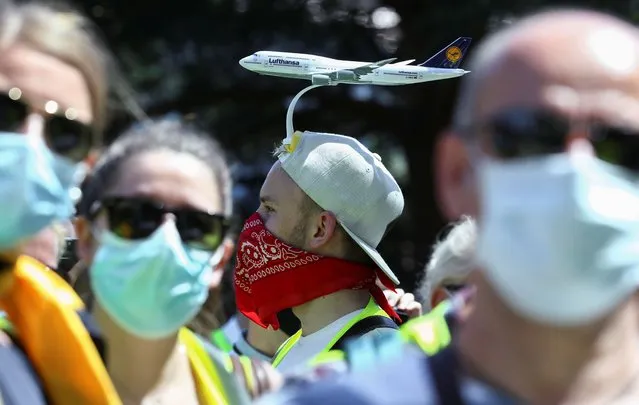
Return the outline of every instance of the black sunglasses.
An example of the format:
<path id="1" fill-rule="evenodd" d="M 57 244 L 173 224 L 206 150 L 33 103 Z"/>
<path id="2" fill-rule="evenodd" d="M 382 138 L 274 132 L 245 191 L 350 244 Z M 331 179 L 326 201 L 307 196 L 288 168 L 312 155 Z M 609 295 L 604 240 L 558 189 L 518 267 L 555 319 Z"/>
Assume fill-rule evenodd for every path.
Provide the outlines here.
<path id="1" fill-rule="evenodd" d="M 44 139 L 48 147 L 55 153 L 76 162 L 84 160 L 89 154 L 96 140 L 95 132 L 91 126 L 77 120 L 77 112 L 72 108 L 64 110 L 60 109 L 55 101 L 49 101 L 44 108 L 47 115 L 45 119 Z M 32 108 L 23 99 L 23 92 L 18 88 L 14 87 L 5 93 L 0 93 L 0 130 L 9 132 L 15 131 L 23 125 Z"/>
<path id="2" fill-rule="evenodd" d="M 480 125 L 472 125 L 459 131 L 468 135 L 472 133 L 489 142 L 497 157 L 504 159 L 520 158 L 550 154 L 562 153 L 566 148 L 566 142 L 573 123 L 570 119 L 555 112 L 537 108 L 517 108 L 505 109 Z M 598 158 L 607 162 L 635 171 L 639 171 L 639 131 L 596 122 L 590 122 L 587 127 L 590 141 Z"/>
<path id="3" fill-rule="evenodd" d="M 163 204 L 148 198 L 130 197 L 108 197 L 95 203 L 90 210 L 90 216 L 92 220 L 103 210 L 107 213 L 109 230 L 121 238 L 132 240 L 147 238 L 159 227 L 164 223 L 166 214 L 174 215 L 177 229 L 183 242 L 193 247 L 210 251 L 218 250 L 229 228 L 229 220 L 222 215 L 210 213 L 190 208 L 168 208 Z"/>

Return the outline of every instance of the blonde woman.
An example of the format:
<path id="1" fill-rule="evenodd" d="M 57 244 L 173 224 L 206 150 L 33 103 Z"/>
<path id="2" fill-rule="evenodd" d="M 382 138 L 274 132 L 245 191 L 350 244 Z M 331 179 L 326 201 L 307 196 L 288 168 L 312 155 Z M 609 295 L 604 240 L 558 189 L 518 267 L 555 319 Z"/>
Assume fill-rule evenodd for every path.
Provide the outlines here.
<path id="1" fill-rule="evenodd" d="M 78 184 L 91 151 L 100 141 L 105 123 L 108 86 L 109 54 L 91 32 L 86 20 L 74 11 L 58 9 L 38 3 L 18 4 L 3 0 L 0 6 L 0 311 L 7 312 L 0 331 L 0 397 L 6 404 L 121 404 L 98 353 L 102 343 L 96 333 L 87 332 L 82 303 L 65 282 L 36 259 L 20 255 L 24 250 L 23 243 L 55 222 L 67 220 L 71 217 Z"/>

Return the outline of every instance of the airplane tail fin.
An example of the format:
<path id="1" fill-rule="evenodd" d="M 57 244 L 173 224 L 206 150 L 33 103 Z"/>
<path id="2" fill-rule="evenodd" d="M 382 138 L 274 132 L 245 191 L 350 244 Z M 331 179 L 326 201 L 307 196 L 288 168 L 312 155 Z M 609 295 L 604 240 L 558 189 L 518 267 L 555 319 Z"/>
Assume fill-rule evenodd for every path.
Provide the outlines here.
<path id="1" fill-rule="evenodd" d="M 427 60 L 419 65 L 425 67 L 442 68 L 457 69 L 461 63 L 472 40 L 470 37 L 460 37 Z"/>

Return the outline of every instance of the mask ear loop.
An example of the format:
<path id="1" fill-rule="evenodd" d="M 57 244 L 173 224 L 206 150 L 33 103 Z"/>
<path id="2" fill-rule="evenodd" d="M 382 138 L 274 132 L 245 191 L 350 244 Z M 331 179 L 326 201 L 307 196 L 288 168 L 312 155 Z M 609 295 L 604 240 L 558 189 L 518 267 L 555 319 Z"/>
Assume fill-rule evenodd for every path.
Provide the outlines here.
<path id="1" fill-rule="evenodd" d="M 301 96 L 312 89 L 319 87 L 326 86 L 324 85 L 312 85 L 305 88 L 298 92 L 289 105 L 286 116 L 286 137 L 282 143 L 285 149 L 289 150 L 294 141 L 294 136 L 293 115 L 295 107 Z"/>

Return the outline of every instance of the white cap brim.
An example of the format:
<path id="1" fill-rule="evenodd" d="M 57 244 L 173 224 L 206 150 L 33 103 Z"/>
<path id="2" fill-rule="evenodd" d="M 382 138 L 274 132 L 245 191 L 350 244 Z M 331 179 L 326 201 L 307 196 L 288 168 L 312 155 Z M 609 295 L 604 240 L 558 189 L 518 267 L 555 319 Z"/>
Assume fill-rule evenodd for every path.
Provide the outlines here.
<path id="1" fill-rule="evenodd" d="M 399 280 L 381 256 L 377 250 L 368 244 L 348 229 L 348 227 L 341 223 L 342 227 L 348 234 L 363 250 L 379 267 L 383 271 L 396 286 L 400 284 Z"/>

